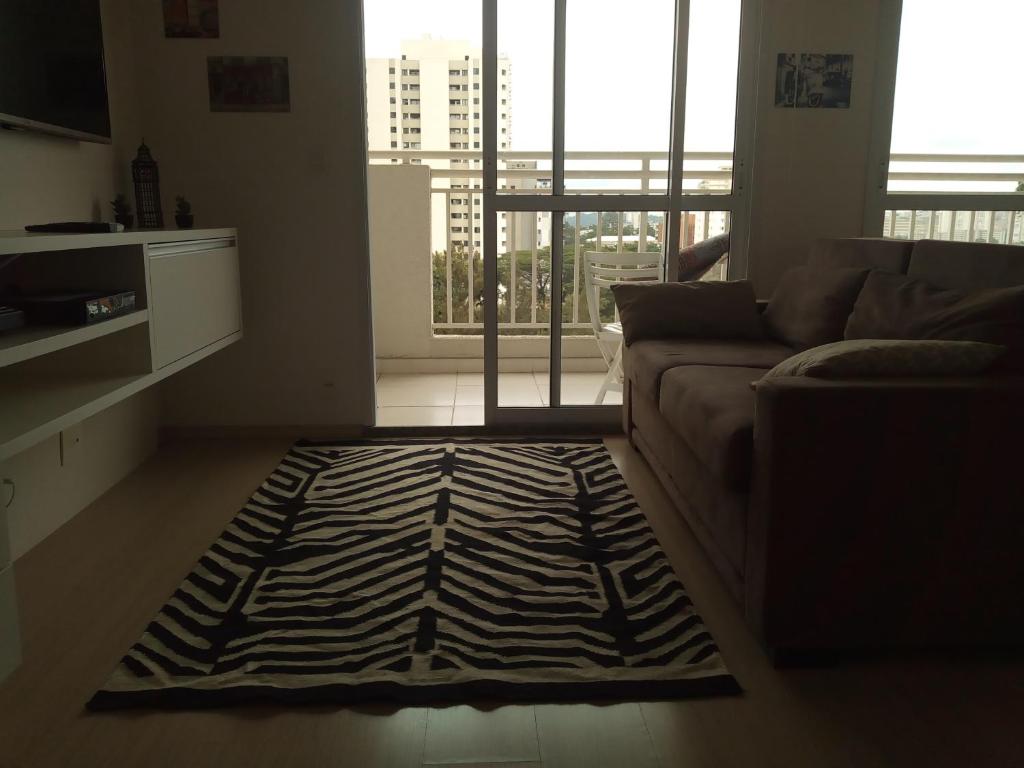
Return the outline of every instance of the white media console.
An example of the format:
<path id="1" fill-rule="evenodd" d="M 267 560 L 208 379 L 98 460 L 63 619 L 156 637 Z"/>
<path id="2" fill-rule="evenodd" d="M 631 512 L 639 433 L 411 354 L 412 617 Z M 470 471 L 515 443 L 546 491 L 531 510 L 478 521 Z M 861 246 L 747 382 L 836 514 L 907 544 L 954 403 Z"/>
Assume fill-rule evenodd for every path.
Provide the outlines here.
<path id="1" fill-rule="evenodd" d="M 90 325 L 62 326 L 31 326 L 0 333 L 0 463 L 11 457 L 129 397 L 242 338 L 237 230 L 227 229 L 145 230 L 105 234 L 27 234 L 23 232 L 0 232 L 0 288 L 16 284 L 25 294 L 79 290 L 134 290 L 137 306 L 132 313 Z M 9 557 L 4 506 L 9 489 L 0 487 L 0 681 L 17 664 L 20 657 L 13 567 Z"/>
<path id="2" fill-rule="evenodd" d="M 87 326 L 30 326 L 0 334 L 0 461 L 128 397 L 242 338 L 237 237 L 235 229 L 203 229 L 199 230 L 148 230 L 119 233 L 55 235 L 0 232 L 0 266 L 11 256 L 17 257 L 0 268 L 0 285 L 18 284 L 24 292 L 75 290 L 135 290 L 135 312 Z"/>

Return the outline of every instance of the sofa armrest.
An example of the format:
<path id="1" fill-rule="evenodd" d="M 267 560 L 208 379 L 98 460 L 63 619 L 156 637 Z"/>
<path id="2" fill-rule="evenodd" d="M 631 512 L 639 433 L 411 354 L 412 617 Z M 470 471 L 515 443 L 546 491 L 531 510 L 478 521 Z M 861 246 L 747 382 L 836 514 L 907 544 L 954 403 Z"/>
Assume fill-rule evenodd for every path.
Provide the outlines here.
<path id="1" fill-rule="evenodd" d="M 831 381 L 811 378 L 777 378 L 757 384 L 754 473 L 747 543 L 745 609 L 750 623 L 769 647 L 800 649 L 892 644 L 990 642 L 995 638 L 1008 642 L 1024 640 L 1024 603 L 1019 596 L 1024 586 L 1024 473 L 1019 445 L 1024 432 L 1024 379 L 1003 378 Z"/>

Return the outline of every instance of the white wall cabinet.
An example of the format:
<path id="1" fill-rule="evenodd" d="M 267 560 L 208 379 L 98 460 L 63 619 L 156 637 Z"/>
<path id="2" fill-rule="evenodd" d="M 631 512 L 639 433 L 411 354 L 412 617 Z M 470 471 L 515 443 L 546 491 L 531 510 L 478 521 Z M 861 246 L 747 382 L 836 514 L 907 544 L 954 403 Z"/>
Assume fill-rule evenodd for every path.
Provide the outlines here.
<path id="1" fill-rule="evenodd" d="M 148 246 L 151 293 L 150 321 L 152 330 L 153 366 L 159 370 L 241 330 L 241 305 L 239 291 L 238 252 L 233 239 L 224 239 L 207 244 L 199 241 Z"/>

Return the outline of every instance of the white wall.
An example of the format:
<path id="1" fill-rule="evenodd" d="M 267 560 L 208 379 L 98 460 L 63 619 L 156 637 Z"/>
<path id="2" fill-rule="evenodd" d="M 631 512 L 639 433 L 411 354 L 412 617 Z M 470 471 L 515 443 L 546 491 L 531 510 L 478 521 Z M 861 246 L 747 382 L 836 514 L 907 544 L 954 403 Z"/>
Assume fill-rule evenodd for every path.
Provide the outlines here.
<path id="1" fill-rule="evenodd" d="M 429 357 L 431 348 L 431 294 L 432 286 L 430 242 L 430 169 L 425 165 L 374 165 L 369 168 L 369 214 L 375 350 L 378 358 Z"/>
<path id="2" fill-rule="evenodd" d="M 56 435 L 0 464 L 0 476 L 13 479 L 16 485 L 13 501 L 7 511 L 7 526 L 12 560 L 19 558 L 128 474 L 144 459 L 156 450 L 159 419 L 159 401 L 154 392 L 149 390 L 122 402 L 81 423 L 81 442 L 74 451 L 69 450 L 63 467 L 61 463 L 60 435 Z"/>
<path id="3" fill-rule="evenodd" d="M 810 242 L 819 237 L 861 236 L 863 228 L 863 209 L 874 96 L 875 63 L 878 34 L 879 0 L 765 0 L 759 65 L 757 119 L 752 175 L 752 208 L 750 232 L 749 273 L 759 295 L 769 297 L 782 272 L 806 259 Z M 776 55 L 782 53 L 852 53 L 854 58 L 850 109 L 790 109 L 774 107 Z"/>
<path id="4" fill-rule="evenodd" d="M 177 193 L 189 196 L 199 226 L 224 224 L 238 227 L 245 331 L 245 340 L 170 379 L 164 386 L 165 422 L 175 425 L 350 425 L 370 423 L 373 411 L 367 251 L 361 7 L 359 0 L 307 0 L 297 4 L 274 0 L 220 0 L 221 38 L 213 40 L 176 40 L 163 37 L 160 3 L 136 3 L 132 20 L 135 39 L 142 122 L 147 141 L 160 165 L 165 209 Z M 290 113 L 210 113 L 205 58 L 211 55 L 287 56 L 290 69 Z"/>

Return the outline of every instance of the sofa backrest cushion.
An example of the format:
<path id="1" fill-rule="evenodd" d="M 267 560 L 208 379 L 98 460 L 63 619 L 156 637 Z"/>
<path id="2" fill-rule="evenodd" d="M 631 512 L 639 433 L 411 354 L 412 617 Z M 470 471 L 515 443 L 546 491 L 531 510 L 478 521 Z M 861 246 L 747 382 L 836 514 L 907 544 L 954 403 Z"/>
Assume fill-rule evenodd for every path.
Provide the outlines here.
<path id="1" fill-rule="evenodd" d="M 824 378 L 971 376 L 985 372 L 1006 352 L 1006 348 L 998 345 L 967 341 L 856 339 L 831 343 L 803 351 L 776 365 L 763 378 L 791 376 L 808 376 Z"/>
<path id="2" fill-rule="evenodd" d="M 1013 357 L 1019 357 L 1024 351 L 1024 285 L 967 292 L 941 288 L 911 277 L 873 271 L 869 275 L 860 293 L 846 327 L 846 339 L 926 339 L 972 341 L 1003 345 L 1009 348 Z"/>
<path id="3" fill-rule="evenodd" d="M 811 247 L 808 265 L 821 268 L 854 267 L 866 269 L 877 269 L 906 275 L 914 243 L 909 241 L 874 238 L 832 238 L 816 240 Z"/>
<path id="4" fill-rule="evenodd" d="M 1020 246 L 982 243 L 970 243 L 930 240 L 917 241 L 912 252 L 908 273 L 912 277 L 924 280 L 938 287 L 969 291 L 988 288 L 1024 285 L 1024 247 Z"/>
<path id="5" fill-rule="evenodd" d="M 760 339 L 764 337 L 764 329 L 752 285 L 749 281 L 700 281 L 681 283 L 621 283 L 611 286 L 621 321 L 624 339 L 627 345 L 643 339 L 690 338 L 729 339 Z"/>
<path id="6" fill-rule="evenodd" d="M 764 320 L 770 336 L 796 349 L 806 349 L 842 339 L 847 321 L 868 273 L 868 269 L 854 268 L 822 268 L 807 266 L 791 269 L 782 275 L 774 293 L 763 313 Z"/>

